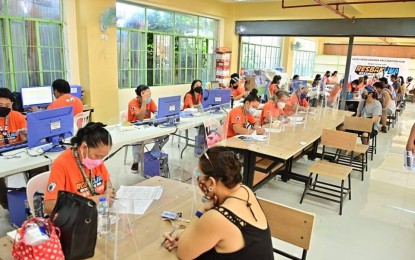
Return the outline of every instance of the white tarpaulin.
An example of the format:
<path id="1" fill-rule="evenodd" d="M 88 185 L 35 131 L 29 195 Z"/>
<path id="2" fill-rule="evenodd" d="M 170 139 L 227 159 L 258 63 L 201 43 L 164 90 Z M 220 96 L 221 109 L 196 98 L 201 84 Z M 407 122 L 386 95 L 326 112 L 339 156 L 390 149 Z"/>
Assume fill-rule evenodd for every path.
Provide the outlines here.
<path id="1" fill-rule="evenodd" d="M 405 78 L 408 76 L 409 59 L 400 58 L 382 57 L 360 56 L 353 56 L 351 59 L 351 64 L 349 78 L 349 82 L 360 77 L 366 75 L 370 77 L 376 76 L 381 77 L 385 77 L 389 78 L 391 74 L 396 74 Z"/>

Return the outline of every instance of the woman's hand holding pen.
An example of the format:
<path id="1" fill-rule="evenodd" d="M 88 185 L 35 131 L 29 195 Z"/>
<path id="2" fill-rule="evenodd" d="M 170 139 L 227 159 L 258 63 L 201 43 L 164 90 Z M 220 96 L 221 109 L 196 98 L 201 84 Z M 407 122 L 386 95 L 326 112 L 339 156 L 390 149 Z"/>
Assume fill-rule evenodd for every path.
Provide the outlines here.
<path id="1" fill-rule="evenodd" d="M 184 230 L 181 230 L 173 229 L 173 231 L 164 233 L 163 236 L 165 239 L 163 245 L 164 247 L 170 251 L 177 247 L 178 245 L 178 241 L 180 236 L 183 231 Z"/>

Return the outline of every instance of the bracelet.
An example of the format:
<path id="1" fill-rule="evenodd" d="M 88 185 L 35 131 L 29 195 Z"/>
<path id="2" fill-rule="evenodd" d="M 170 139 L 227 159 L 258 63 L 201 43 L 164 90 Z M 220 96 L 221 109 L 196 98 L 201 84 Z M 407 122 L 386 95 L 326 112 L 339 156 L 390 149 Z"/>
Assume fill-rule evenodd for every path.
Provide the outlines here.
<path id="1" fill-rule="evenodd" d="M 196 211 L 195 214 L 196 217 L 200 218 L 203 214 L 201 211 Z"/>

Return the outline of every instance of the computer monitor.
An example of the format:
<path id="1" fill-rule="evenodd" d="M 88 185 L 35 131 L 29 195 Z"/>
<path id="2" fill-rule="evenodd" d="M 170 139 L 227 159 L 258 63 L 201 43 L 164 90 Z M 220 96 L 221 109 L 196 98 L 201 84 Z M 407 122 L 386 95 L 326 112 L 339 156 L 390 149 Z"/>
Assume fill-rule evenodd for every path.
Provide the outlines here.
<path id="1" fill-rule="evenodd" d="M 82 97 L 82 87 L 78 85 L 70 85 L 70 94 L 79 98 L 80 100 Z"/>
<path id="2" fill-rule="evenodd" d="M 301 86 L 307 86 L 307 81 L 305 80 L 296 80 L 292 81 L 292 90 L 291 88 L 292 93 L 296 92 Z"/>
<path id="3" fill-rule="evenodd" d="M 53 97 L 52 88 L 49 86 L 44 86 L 40 87 L 22 87 L 21 89 L 22 105 L 24 109 L 30 108 L 34 106 L 43 107 L 45 107 L 49 105 L 53 101 Z"/>
<path id="4" fill-rule="evenodd" d="M 228 89 L 212 89 L 208 90 L 206 89 L 203 94 L 203 98 L 202 102 L 203 110 L 208 110 L 212 112 L 219 112 L 221 107 L 230 104 L 231 100 L 231 91 Z"/>
<path id="5" fill-rule="evenodd" d="M 42 150 L 55 152 L 64 150 L 65 148 L 61 145 L 61 141 L 65 139 L 73 136 L 74 126 L 73 106 L 59 108 L 41 111 L 27 114 L 27 135 L 28 147 L 32 148 L 48 144 L 51 146 L 46 147 Z"/>
<path id="6" fill-rule="evenodd" d="M 158 111 L 156 117 L 155 124 L 159 124 L 161 123 L 165 126 L 172 126 L 176 123 L 180 121 L 180 112 L 181 100 L 181 96 L 172 96 L 168 97 L 165 97 L 159 98 L 158 105 Z"/>

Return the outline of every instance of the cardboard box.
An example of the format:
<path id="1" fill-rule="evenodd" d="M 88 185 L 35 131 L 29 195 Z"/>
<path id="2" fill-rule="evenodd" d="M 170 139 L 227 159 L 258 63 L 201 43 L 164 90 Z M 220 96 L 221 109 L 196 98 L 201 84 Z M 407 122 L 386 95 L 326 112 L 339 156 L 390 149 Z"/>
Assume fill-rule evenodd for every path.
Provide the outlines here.
<path id="1" fill-rule="evenodd" d="M 219 69 L 217 67 L 216 74 L 218 76 L 225 76 L 229 77 L 230 76 L 230 72 L 229 70 L 225 70 Z"/>
<path id="2" fill-rule="evenodd" d="M 225 53 L 221 54 L 216 54 L 216 59 L 230 60 L 231 56 L 231 53 Z"/>

